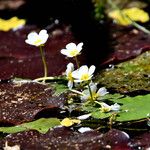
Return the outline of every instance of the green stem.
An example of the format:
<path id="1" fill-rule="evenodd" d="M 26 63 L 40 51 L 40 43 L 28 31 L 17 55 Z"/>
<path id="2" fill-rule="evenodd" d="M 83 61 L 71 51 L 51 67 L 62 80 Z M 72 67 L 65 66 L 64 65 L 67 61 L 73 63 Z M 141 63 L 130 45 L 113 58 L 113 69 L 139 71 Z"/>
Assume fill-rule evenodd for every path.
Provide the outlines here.
<path id="1" fill-rule="evenodd" d="M 88 83 L 88 87 L 90 94 L 92 102 L 93 102 L 93 97 L 91 89 Z"/>
<path id="2" fill-rule="evenodd" d="M 47 66 L 44 54 L 42 47 L 43 46 L 38 47 L 40 48 L 40 51 L 42 59 L 44 70 L 44 77 L 46 78 L 48 75 Z M 45 78 L 43 81 L 45 82 Z"/>
<path id="3" fill-rule="evenodd" d="M 65 80 L 65 78 L 61 77 L 43 77 L 35 79 L 32 81 L 39 82 L 45 80 Z"/>
<path id="4" fill-rule="evenodd" d="M 132 23 L 132 25 L 136 27 L 138 29 L 142 31 L 147 34 L 150 34 L 150 31 L 144 27 L 134 21 L 128 16 L 125 17 L 129 17 L 128 18 Z"/>
<path id="5" fill-rule="evenodd" d="M 79 61 L 78 62 L 77 56 L 75 56 L 75 60 L 76 62 L 77 68 L 80 68 Z"/>

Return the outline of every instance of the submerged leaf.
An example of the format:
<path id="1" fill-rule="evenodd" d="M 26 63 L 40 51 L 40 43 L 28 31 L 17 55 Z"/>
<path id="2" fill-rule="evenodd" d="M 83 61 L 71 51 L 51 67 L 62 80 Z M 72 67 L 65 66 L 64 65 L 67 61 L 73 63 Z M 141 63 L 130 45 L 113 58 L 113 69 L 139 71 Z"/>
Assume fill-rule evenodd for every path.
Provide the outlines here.
<path id="1" fill-rule="evenodd" d="M 54 127 L 60 125 L 60 120 L 56 118 L 41 118 L 41 119 L 31 122 L 22 124 L 17 126 L 9 127 L 0 127 L 0 132 L 7 133 L 15 133 L 24 131 L 29 130 L 36 130 L 43 134 L 47 132 L 49 129 Z"/>

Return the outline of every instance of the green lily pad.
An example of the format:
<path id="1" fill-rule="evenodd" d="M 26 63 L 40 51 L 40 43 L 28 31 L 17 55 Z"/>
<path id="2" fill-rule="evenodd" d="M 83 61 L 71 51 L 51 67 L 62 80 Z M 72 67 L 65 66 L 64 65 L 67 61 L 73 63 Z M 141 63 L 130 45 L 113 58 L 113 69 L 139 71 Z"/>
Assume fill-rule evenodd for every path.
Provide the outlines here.
<path id="1" fill-rule="evenodd" d="M 114 103 L 118 103 L 122 104 L 121 108 L 121 112 L 117 115 L 116 121 L 121 121 L 119 122 L 128 121 L 139 120 L 141 119 L 148 118 L 150 114 L 150 94 L 146 94 L 148 95 L 141 96 L 131 97 L 127 97 L 120 99 L 113 100 Z"/>
<path id="2" fill-rule="evenodd" d="M 45 134 L 49 129 L 54 127 L 60 125 L 60 120 L 56 118 L 42 118 L 38 120 L 32 122 L 26 123 L 19 125 L 11 127 L 0 127 L 0 132 L 7 133 L 15 133 L 24 131 L 29 130 L 36 130 L 40 132 L 41 133 Z"/>
<path id="3" fill-rule="evenodd" d="M 111 113 L 102 113 L 99 109 L 99 111 L 92 112 L 91 115 L 93 118 L 100 119 L 104 119 L 109 117 L 113 114 Z"/>
<path id="4" fill-rule="evenodd" d="M 96 80 L 98 83 L 108 88 L 114 89 L 116 91 L 120 93 L 124 93 L 142 90 L 150 92 L 150 51 L 148 51 L 146 52 L 134 59 L 130 60 L 126 62 L 121 63 L 115 66 L 114 68 L 108 69 L 103 70 L 100 74 L 97 75 Z"/>

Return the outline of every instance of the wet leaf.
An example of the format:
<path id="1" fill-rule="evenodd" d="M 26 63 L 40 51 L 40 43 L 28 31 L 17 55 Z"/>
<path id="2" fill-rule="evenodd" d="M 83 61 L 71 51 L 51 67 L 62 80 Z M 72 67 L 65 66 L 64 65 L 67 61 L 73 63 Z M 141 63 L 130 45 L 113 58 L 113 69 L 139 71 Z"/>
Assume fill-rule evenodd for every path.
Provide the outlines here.
<path id="1" fill-rule="evenodd" d="M 0 127 L 0 132 L 7 133 L 15 133 L 24 131 L 29 130 L 35 130 L 39 131 L 39 132 L 44 134 L 50 129 L 56 126 L 60 125 L 60 120 L 56 118 L 41 118 L 41 119 L 31 122 L 22 124 L 17 126 L 11 127 Z"/>
<path id="2" fill-rule="evenodd" d="M 65 101 L 65 97 L 63 94 L 58 96 L 53 96 L 54 91 L 55 90 L 47 85 L 45 85 L 40 83 L 21 80 L 23 81 L 15 81 L 7 83 L 1 83 L 0 86 L 0 97 L 1 95 L 0 102 L 0 122 L 4 123 L 8 123 L 16 125 L 21 123 L 28 122 L 33 120 L 41 114 L 44 116 L 50 117 L 54 117 L 58 114 L 56 113 L 58 109 L 58 108 L 62 108 L 64 105 Z"/>

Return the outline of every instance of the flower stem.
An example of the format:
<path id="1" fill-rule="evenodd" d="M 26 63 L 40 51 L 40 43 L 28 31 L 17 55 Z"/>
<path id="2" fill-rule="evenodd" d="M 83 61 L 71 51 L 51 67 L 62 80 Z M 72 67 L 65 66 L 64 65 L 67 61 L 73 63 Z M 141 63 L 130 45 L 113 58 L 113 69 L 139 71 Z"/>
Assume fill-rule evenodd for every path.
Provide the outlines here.
<path id="1" fill-rule="evenodd" d="M 88 87 L 91 98 L 92 103 L 93 101 L 93 97 L 91 89 L 88 83 Z"/>
<path id="2" fill-rule="evenodd" d="M 65 78 L 61 77 L 43 77 L 35 79 L 32 81 L 39 82 L 45 80 L 65 80 Z"/>
<path id="3" fill-rule="evenodd" d="M 77 56 L 75 56 L 75 60 L 76 62 L 77 68 L 80 68 L 78 58 L 77 60 Z"/>
<path id="4" fill-rule="evenodd" d="M 43 46 L 38 47 L 40 48 L 40 51 L 42 59 L 44 70 L 44 77 L 46 78 L 48 75 L 47 66 L 44 54 L 42 47 Z M 42 81 L 45 82 L 45 79 Z"/>

